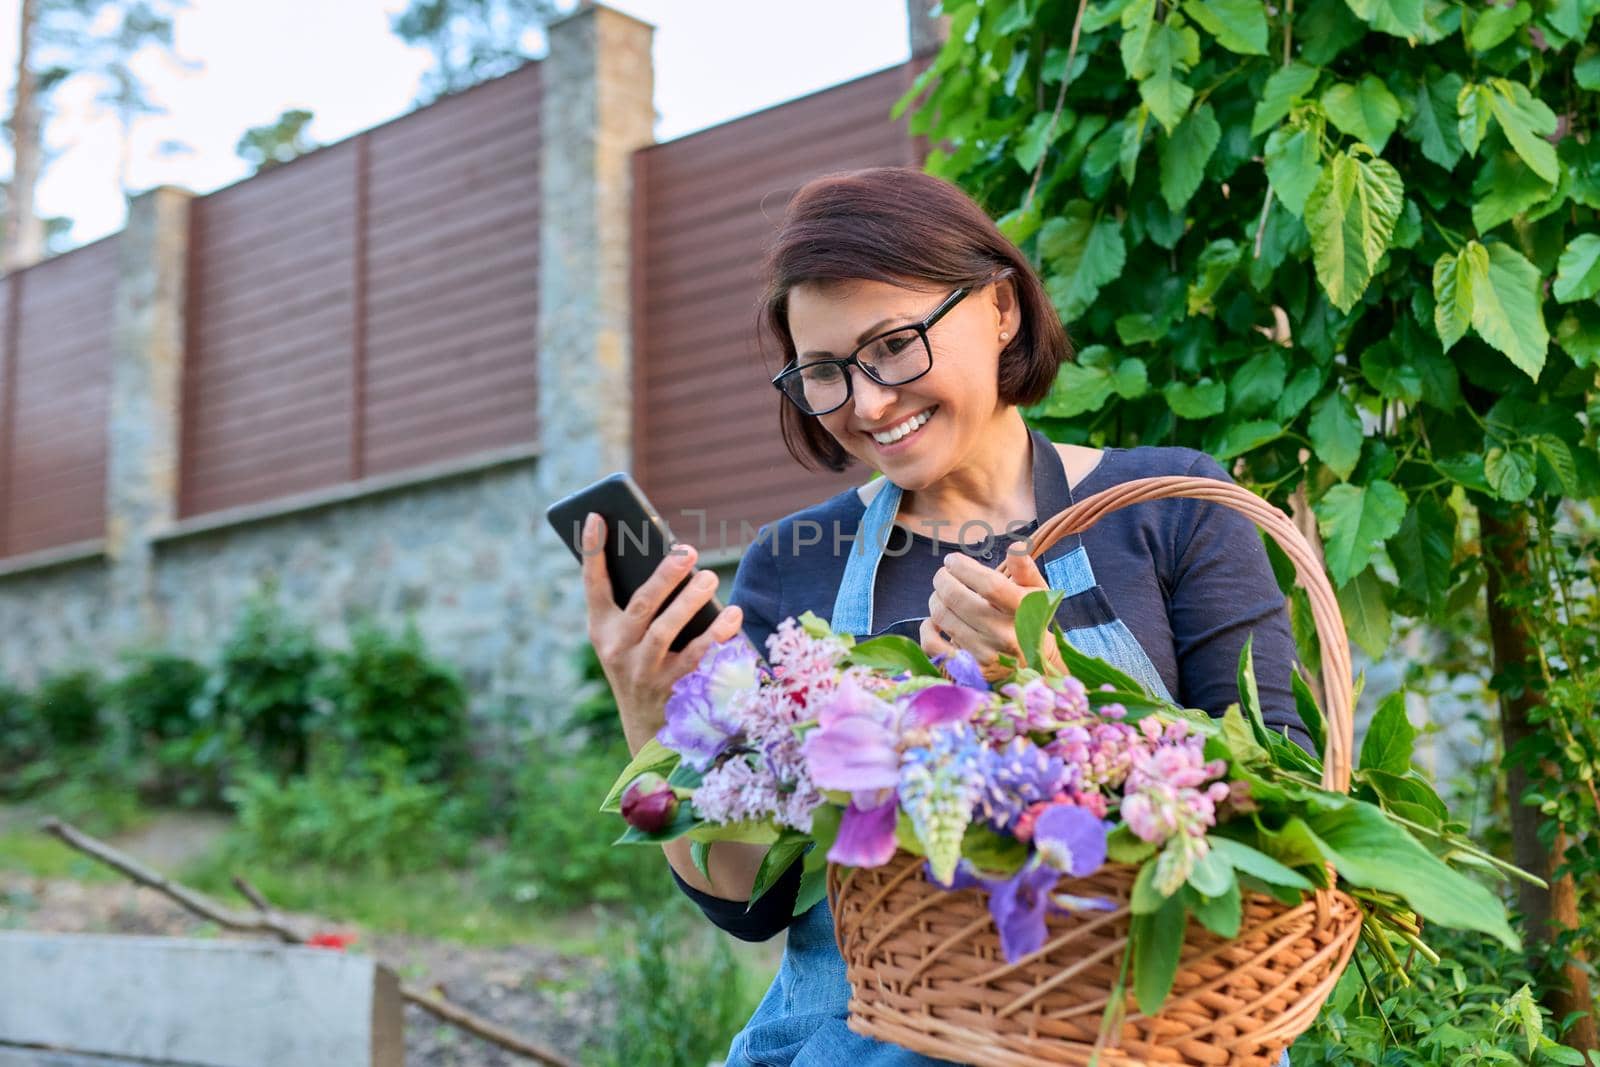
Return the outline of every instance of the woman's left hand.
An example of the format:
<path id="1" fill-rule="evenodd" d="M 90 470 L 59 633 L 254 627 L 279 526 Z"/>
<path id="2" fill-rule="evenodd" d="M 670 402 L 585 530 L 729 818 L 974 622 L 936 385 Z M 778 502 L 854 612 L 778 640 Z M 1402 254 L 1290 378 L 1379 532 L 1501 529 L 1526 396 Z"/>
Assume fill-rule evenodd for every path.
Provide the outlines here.
<path id="1" fill-rule="evenodd" d="M 934 591 L 929 600 L 929 618 L 924 620 L 919 633 L 921 648 L 931 656 L 965 650 L 976 659 L 986 678 L 993 681 L 1009 672 L 998 660 L 1004 654 L 1021 662 L 1022 654 L 1016 640 L 1015 625 L 1016 612 L 1024 596 L 1033 590 L 1050 588 L 1028 551 L 1026 543 L 1014 544 L 1001 568 L 993 569 L 961 553 L 950 553 L 934 578 Z M 1052 648 L 1046 648 L 1051 661 L 1059 661 Z"/>

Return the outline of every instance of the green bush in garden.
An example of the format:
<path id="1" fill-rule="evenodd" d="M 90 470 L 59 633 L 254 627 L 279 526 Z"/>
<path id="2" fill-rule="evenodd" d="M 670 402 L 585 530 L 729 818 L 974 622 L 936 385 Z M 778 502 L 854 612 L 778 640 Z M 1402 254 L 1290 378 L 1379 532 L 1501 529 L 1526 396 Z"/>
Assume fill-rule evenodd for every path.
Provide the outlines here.
<path id="1" fill-rule="evenodd" d="M 327 660 L 327 654 L 308 628 L 289 619 L 275 602 L 270 586 L 249 599 L 223 647 L 219 661 L 194 705 L 201 747 L 195 757 L 207 765 L 236 759 L 241 745 L 272 769 L 293 774 L 306 770 L 310 737 L 319 723 L 315 693 L 316 680 Z"/>
<path id="2" fill-rule="evenodd" d="M 27 695 L 20 689 L 0 680 L 0 772 L 6 776 L 0 779 L 0 794 L 6 792 L 10 785 L 9 780 L 14 773 L 39 754 L 42 744 L 37 722 L 32 715 Z"/>
<path id="3" fill-rule="evenodd" d="M 625 766 L 629 757 L 625 747 L 592 748 L 556 755 L 541 743 L 526 746 L 527 754 L 518 775 L 509 831 L 503 849 L 488 865 L 489 880 L 502 899 L 557 909 L 591 904 L 667 898 L 676 893 L 662 853 L 656 849 L 615 848 L 612 844 L 625 828 L 615 815 L 599 812 L 597 798 L 604 798 L 619 767 Z"/>
<path id="4" fill-rule="evenodd" d="M 458 865 L 466 860 L 472 841 L 461 829 L 466 816 L 464 803 L 448 785 L 417 782 L 409 776 L 397 752 L 359 763 L 348 762 L 336 748 L 320 749 L 307 774 L 283 780 L 263 771 L 246 771 L 226 792 L 239 818 L 235 846 L 239 861 L 267 864 L 308 863 L 334 869 L 400 874 Z"/>
<path id="5" fill-rule="evenodd" d="M 191 707 L 204 688 L 207 672 L 203 665 L 188 657 L 173 652 L 156 650 L 136 650 L 124 654 L 125 673 L 108 687 L 108 699 L 141 747 L 185 737 L 192 732 L 195 724 Z"/>
<path id="6" fill-rule="evenodd" d="M 430 657 L 413 622 L 401 634 L 395 635 L 368 621 L 352 628 L 350 650 L 332 653 L 317 693 L 328 700 L 331 711 L 330 732 L 347 742 L 360 757 L 374 757 L 388 749 L 399 751 L 412 774 L 427 779 L 454 777 L 462 770 L 468 747 L 467 694 L 456 671 Z"/>
<path id="7" fill-rule="evenodd" d="M 725 941 L 716 937 L 708 953 L 698 942 L 710 934 L 685 942 L 687 924 L 683 907 L 637 913 L 638 930 L 632 952 L 618 959 L 606 972 L 597 991 L 603 1001 L 617 1010 L 594 1061 L 606 1067 L 632 1067 L 641 1063 L 669 1067 L 702 1067 L 727 1051 L 730 1040 L 755 1009 L 739 966 Z"/>
<path id="8" fill-rule="evenodd" d="M 40 725 L 45 742 L 56 748 L 78 750 L 92 746 L 104 737 L 104 726 L 101 715 L 106 696 L 105 684 L 97 673 L 86 668 L 76 668 L 47 675 L 29 697 L 28 714 Z"/>

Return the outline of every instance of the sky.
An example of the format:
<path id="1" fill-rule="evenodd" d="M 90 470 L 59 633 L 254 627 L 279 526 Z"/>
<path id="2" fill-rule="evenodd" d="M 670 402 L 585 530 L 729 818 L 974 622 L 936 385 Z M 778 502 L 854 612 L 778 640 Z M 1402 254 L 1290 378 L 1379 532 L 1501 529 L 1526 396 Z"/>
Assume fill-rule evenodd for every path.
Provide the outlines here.
<path id="1" fill-rule="evenodd" d="M 163 183 L 204 193 L 242 179 L 250 169 L 234 152 L 243 130 L 272 122 L 286 109 L 303 108 L 316 114 L 308 133 L 321 144 L 333 143 L 412 109 L 429 54 L 404 43 L 389 30 L 389 18 L 405 8 L 405 0 L 192 0 L 175 22 L 175 59 L 150 52 L 139 56 L 135 66 L 164 115 L 143 117 L 134 127 L 129 182 L 135 191 Z M 905 0 L 613 0 L 610 5 L 655 25 L 654 50 L 658 140 L 667 140 L 904 61 L 909 54 Z M 58 114 L 48 128 L 49 161 L 38 192 L 38 212 L 72 218 L 71 244 L 81 244 L 120 230 L 126 210 L 116 182 L 119 133 L 113 116 L 95 104 L 89 85 L 57 96 Z M 0 77 L 8 114 L 15 75 L 20 0 L 0 0 Z M 0 144 L 0 173 L 10 174 L 9 144 Z M 184 145 L 180 152 L 162 152 L 164 143 Z"/>

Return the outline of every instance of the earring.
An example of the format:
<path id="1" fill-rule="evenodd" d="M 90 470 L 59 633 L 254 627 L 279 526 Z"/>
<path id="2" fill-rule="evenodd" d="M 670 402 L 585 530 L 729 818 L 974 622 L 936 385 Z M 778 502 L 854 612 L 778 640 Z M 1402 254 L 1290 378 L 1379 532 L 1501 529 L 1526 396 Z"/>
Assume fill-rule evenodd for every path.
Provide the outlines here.
<path id="1" fill-rule="evenodd" d="M 1004 341 L 1008 340 L 1010 336 L 1009 332 L 1002 331 L 999 336 L 1000 340 Z"/>

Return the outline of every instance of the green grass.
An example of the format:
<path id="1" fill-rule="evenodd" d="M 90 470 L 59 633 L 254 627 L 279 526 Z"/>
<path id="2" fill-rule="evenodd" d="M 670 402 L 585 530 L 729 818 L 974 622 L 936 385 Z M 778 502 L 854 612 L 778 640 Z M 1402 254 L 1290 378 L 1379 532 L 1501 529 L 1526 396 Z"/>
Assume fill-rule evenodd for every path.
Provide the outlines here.
<path id="1" fill-rule="evenodd" d="M 237 865 L 225 845 L 181 871 L 181 881 L 234 906 L 245 907 L 230 883 L 234 873 L 244 876 L 277 908 L 326 916 L 332 922 L 353 923 L 374 932 L 393 933 L 488 946 L 529 943 L 571 954 L 594 954 L 602 950 L 609 917 L 595 908 L 561 913 L 494 903 L 469 870 L 438 870 L 398 876 L 359 871 L 338 870 L 304 864 L 278 869 Z"/>
<path id="2" fill-rule="evenodd" d="M 59 878 L 90 882 L 108 882 L 121 878 L 103 866 L 41 831 L 22 829 L 14 829 L 0 834 L 0 871 L 44 878 Z"/>

